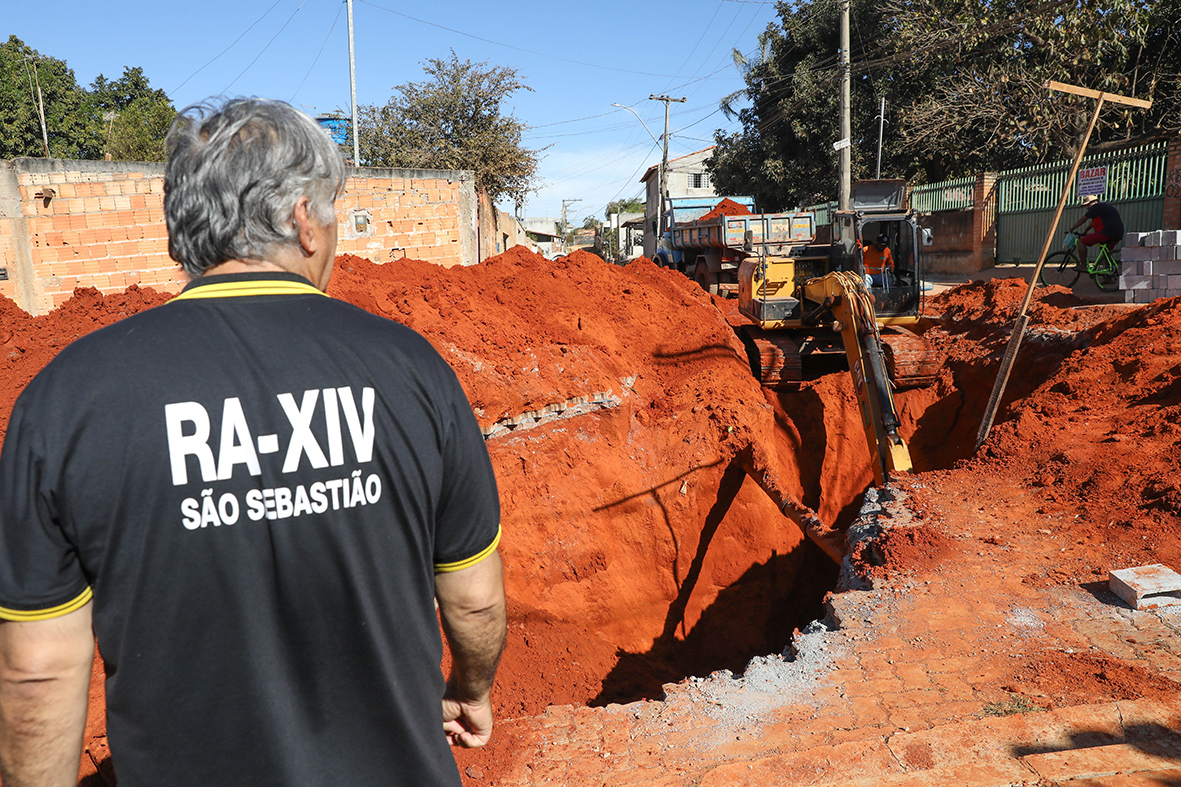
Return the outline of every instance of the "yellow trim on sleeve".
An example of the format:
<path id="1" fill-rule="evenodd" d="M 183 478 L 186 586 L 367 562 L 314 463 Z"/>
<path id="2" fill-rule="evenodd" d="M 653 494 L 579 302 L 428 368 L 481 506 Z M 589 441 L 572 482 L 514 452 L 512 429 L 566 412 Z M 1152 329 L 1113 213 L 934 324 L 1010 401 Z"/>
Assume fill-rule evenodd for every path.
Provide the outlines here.
<path id="1" fill-rule="evenodd" d="M 62 616 L 75 611 L 81 608 L 92 600 L 92 589 L 88 586 L 81 594 L 71 601 L 51 608 L 39 610 L 14 610 L 0 606 L 0 619 L 18 622 L 29 622 L 46 620 Z"/>
<path id="2" fill-rule="evenodd" d="M 307 283 L 284 280 L 256 280 L 248 281 L 222 282 L 197 286 L 187 290 L 176 296 L 173 301 L 184 299 L 236 297 L 264 295 L 283 295 L 312 294 L 326 296 L 324 292 Z"/>
<path id="3" fill-rule="evenodd" d="M 501 530 L 498 525 L 498 530 L 494 539 L 490 545 L 472 557 L 457 562 L 436 564 L 434 568 L 435 573 L 447 573 L 454 572 L 474 566 L 492 554 L 496 549 L 499 543 L 501 536 Z"/>

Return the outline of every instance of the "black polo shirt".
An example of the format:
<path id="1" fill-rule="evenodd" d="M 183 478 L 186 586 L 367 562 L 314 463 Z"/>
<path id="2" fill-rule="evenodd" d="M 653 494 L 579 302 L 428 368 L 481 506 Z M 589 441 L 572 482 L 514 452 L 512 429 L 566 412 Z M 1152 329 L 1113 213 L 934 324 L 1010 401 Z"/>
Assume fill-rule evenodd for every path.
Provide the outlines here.
<path id="1" fill-rule="evenodd" d="M 294 274 L 265 273 L 206 277 L 191 283 L 177 299 L 86 336 L 68 347 L 25 389 L 14 409 L 0 459 L 0 618 L 33 621 L 70 612 L 93 598 L 94 627 L 107 670 L 108 735 L 120 787 L 263 785 L 458 785 L 460 781 L 442 730 L 442 648 L 433 601 L 435 572 L 468 567 L 493 552 L 499 537 L 499 507 L 491 464 L 469 404 L 452 370 L 417 332 L 328 297 Z"/>

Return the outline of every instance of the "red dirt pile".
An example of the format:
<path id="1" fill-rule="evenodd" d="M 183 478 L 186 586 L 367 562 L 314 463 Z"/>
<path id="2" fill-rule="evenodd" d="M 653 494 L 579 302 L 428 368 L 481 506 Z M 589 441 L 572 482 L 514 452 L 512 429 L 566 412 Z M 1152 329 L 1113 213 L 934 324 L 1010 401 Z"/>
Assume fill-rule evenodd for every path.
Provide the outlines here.
<path id="1" fill-rule="evenodd" d="M 1160 562 L 1181 568 L 1181 337 L 1181 299 L 1162 299 L 1146 306 L 1089 305 L 1059 286 L 1038 290 L 1030 310 L 1030 324 L 989 441 L 974 455 L 975 436 L 1007 342 L 1012 319 L 1027 287 L 1022 280 L 1012 279 L 970 283 L 948 291 L 929 303 L 928 311 L 941 315 L 925 335 L 947 358 L 938 383 L 927 389 L 903 392 L 900 398 L 905 434 L 919 470 L 957 467 L 935 475 L 955 486 L 1028 501 L 1028 514 L 1007 525 L 1006 539 L 1023 534 L 1061 541 L 1062 554 L 1053 567 L 1026 579 L 1035 584 L 1105 581 L 1108 569 Z M 930 500 L 932 506 L 954 511 L 954 499 Z M 917 505 L 924 506 L 924 490 L 916 490 Z"/>
<path id="2" fill-rule="evenodd" d="M 820 614 L 818 588 L 831 587 L 836 570 L 745 474 L 734 457 L 751 445 L 759 449 L 787 488 L 829 523 L 851 521 L 869 479 L 868 458 L 848 373 L 829 374 L 779 396 L 766 396 L 749 373 L 745 352 L 713 300 L 683 276 L 643 260 L 620 269 L 582 252 L 551 262 L 518 248 L 473 267 L 445 269 L 410 259 L 378 265 L 356 257 L 339 257 L 329 293 L 422 332 L 454 367 L 486 432 L 501 491 L 511 635 L 494 699 L 501 719 L 536 714 L 549 705 L 600 703 L 660 695 L 660 683 L 720 668 L 740 669 L 750 656 L 781 650 L 794 627 Z M 979 453 L 974 439 L 1025 284 L 1017 279 L 965 284 L 929 301 L 923 333 L 946 361 L 935 385 L 898 394 L 903 431 L 920 475 L 907 488 L 919 528 L 894 534 L 856 556 L 870 574 L 937 572 L 946 555 L 1053 546 L 1053 559 L 1024 577 L 1029 586 L 1096 582 L 1110 569 L 1155 562 L 1181 567 L 1181 298 L 1143 307 L 1087 306 L 1065 289 L 1041 289 L 1032 306 L 1030 327 L 991 438 Z M 2 429 L 16 394 L 63 344 L 99 326 L 165 301 L 166 296 L 133 287 L 117 297 L 82 291 L 52 315 L 34 319 L 0 299 Z M 1030 688 L 1060 704 L 1137 691 L 1119 666 L 1081 664 L 1030 663 L 1024 668 Z M 511 735 L 480 754 L 460 753 L 460 764 L 489 777 L 513 756 Z M 995 532 L 964 537 L 961 522 L 987 523 L 996 518 Z M 103 757 L 101 726 L 92 725 L 88 746 L 97 763 Z"/>
<path id="3" fill-rule="evenodd" d="M 722 216 L 731 216 L 752 215 L 751 211 L 743 205 L 727 198 L 721 201 L 712 209 L 697 220 L 708 220 Z"/>
<path id="4" fill-rule="evenodd" d="M 741 668 L 751 656 L 783 648 L 793 628 L 820 614 L 818 589 L 833 583 L 836 570 L 745 474 L 734 456 L 756 444 L 792 494 L 800 495 L 793 457 L 775 452 L 773 413 L 747 368 L 744 350 L 707 295 L 680 274 L 641 260 L 621 269 L 580 251 L 554 262 L 517 248 L 474 267 L 446 269 L 411 259 L 379 266 L 358 257 L 339 257 L 329 294 L 414 327 L 454 366 L 484 429 L 496 433 L 488 440 L 501 491 L 511 635 L 494 698 L 501 718 L 541 712 L 549 704 L 604 702 L 657 695 L 663 682 L 722 668 Z M 0 328 L 8 354 L 4 369 L 5 419 L 20 388 L 68 341 L 124 315 L 162 303 L 168 297 L 134 288 L 116 297 L 83 290 L 51 316 L 30 318 L 8 301 L 0 305 Z M 101 716 L 90 733 L 89 751 L 102 761 Z"/>
<path id="5" fill-rule="evenodd" d="M 632 698 L 658 692 L 660 683 L 696 670 L 738 666 L 761 648 L 782 648 L 802 607 L 792 596 L 803 557 L 800 533 L 730 461 L 736 452 L 750 443 L 773 445 L 775 421 L 747 367 L 744 350 L 705 294 L 685 277 L 642 260 L 620 269 L 581 251 L 553 262 L 518 248 L 473 267 L 444 269 L 412 260 L 379 266 L 355 257 L 339 259 L 329 293 L 405 323 L 426 336 L 455 368 L 483 427 L 490 429 L 522 413 L 536 413 L 588 399 L 593 412 L 495 436 L 488 443 L 497 470 L 505 516 L 503 548 L 515 623 L 497 695 L 508 715 L 537 712 L 549 704 Z M 778 455 L 778 473 L 792 482 L 798 474 L 790 455 Z M 691 649 L 677 645 L 689 635 L 697 640 Z"/>

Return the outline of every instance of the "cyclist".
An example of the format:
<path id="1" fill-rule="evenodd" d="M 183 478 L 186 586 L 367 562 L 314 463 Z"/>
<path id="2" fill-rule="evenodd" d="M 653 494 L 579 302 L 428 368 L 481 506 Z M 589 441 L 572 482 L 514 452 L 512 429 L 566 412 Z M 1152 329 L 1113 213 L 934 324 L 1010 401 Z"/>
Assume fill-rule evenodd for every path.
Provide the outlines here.
<path id="1" fill-rule="evenodd" d="M 1082 198 L 1082 204 L 1087 208 L 1082 218 L 1071 227 L 1072 231 L 1090 221 L 1089 231 L 1078 239 L 1076 250 L 1079 260 L 1079 268 L 1085 271 L 1089 247 L 1098 243 L 1106 246 L 1109 250 L 1119 243 L 1124 234 L 1124 226 L 1118 210 L 1111 204 L 1099 201 L 1097 195 L 1088 195 Z"/>

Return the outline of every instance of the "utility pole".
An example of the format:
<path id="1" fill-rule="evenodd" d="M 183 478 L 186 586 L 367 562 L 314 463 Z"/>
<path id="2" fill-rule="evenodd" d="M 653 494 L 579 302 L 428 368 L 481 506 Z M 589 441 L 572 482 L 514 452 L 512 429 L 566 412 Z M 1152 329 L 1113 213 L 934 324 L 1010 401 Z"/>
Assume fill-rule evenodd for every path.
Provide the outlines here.
<path id="1" fill-rule="evenodd" d="M 39 76 L 37 75 L 36 62 L 35 58 L 31 55 L 25 55 L 24 60 L 32 62 L 32 74 L 33 78 L 36 82 L 36 97 L 38 104 L 39 116 L 43 138 L 44 152 L 46 158 L 50 157 L 42 93 L 39 82 Z M 33 86 L 31 82 L 30 86 L 32 94 Z"/>
<path id="2" fill-rule="evenodd" d="M 348 39 L 351 97 L 351 114 L 353 137 L 353 151 L 354 159 L 353 163 L 355 167 L 360 167 L 359 152 L 359 140 L 356 89 L 353 21 L 353 0 L 347 0 Z"/>
<path id="3" fill-rule="evenodd" d="M 659 236 L 663 236 L 665 228 L 665 217 L 667 193 L 668 142 L 669 138 L 669 104 L 673 102 L 682 103 L 686 102 L 686 97 L 676 99 L 665 95 L 659 96 L 651 93 L 648 99 L 665 102 L 665 119 L 663 139 L 663 154 L 659 180 L 660 200 L 660 217 Z"/>
<path id="4" fill-rule="evenodd" d="M 567 241 L 568 228 L 567 215 L 567 210 L 569 205 L 583 201 L 575 197 L 574 199 L 564 199 L 562 202 L 562 245 L 563 251 L 568 251 L 569 247 Z"/>
<path id="5" fill-rule="evenodd" d="M 882 142 L 884 131 L 885 98 L 884 95 L 881 99 L 879 118 L 879 135 L 877 159 L 876 179 L 881 179 L 881 162 Z"/>
<path id="6" fill-rule="evenodd" d="M 850 0 L 839 0 L 840 13 L 839 22 L 839 50 L 838 55 L 840 79 L 840 138 L 836 144 L 839 150 L 839 183 L 838 206 L 841 211 L 851 210 L 851 84 L 850 43 Z"/>

